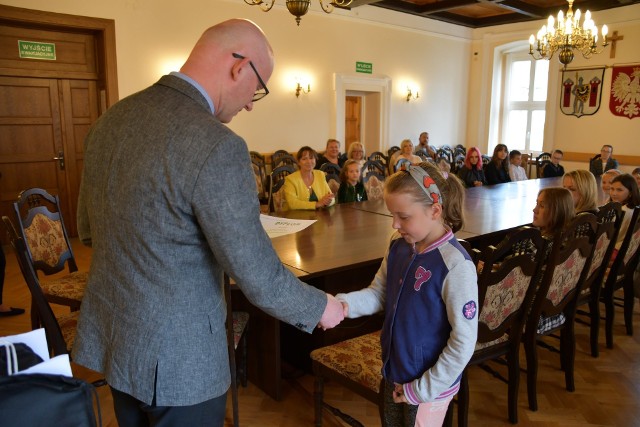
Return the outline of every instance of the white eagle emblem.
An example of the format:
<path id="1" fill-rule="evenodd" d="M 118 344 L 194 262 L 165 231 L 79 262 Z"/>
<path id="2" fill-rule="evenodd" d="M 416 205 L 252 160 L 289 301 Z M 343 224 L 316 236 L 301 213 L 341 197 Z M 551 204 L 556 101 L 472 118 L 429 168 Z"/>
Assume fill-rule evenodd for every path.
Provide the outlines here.
<path id="1" fill-rule="evenodd" d="M 640 114 L 640 68 L 633 68 L 633 71 L 629 74 L 622 72 L 618 74 L 612 84 L 611 93 L 619 105 L 615 106 L 615 111 L 630 118 L 631 118 Z"/>

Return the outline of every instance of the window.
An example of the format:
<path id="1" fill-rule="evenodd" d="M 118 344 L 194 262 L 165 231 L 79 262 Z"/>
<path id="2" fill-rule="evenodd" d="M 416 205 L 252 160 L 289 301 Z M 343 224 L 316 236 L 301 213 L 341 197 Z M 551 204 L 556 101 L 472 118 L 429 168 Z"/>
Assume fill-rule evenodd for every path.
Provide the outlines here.
<path id="1" fill-rule="evenodd" d="M 501 122 L 501 141 L 508 146 L 510 150 L 531 151 L 542 151 L 543 143 L 549 62 L 545 60 L 533 60 L 527 52 L 505 53 L 505 79 L 503 104 Z"/>

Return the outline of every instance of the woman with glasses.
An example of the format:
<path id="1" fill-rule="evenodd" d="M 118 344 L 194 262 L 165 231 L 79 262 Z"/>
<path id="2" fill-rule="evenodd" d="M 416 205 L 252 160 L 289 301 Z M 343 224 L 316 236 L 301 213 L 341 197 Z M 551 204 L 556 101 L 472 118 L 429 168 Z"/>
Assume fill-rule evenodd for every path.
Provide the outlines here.
<path id="1" fill-rule="evenodd" d="M 366 160 L 365 150 L 363 144 L 357 141 L 350 143 L 347 153 L 347 159 L 356 161 L 359 167 L 359 170 L 361 170 Z"/>

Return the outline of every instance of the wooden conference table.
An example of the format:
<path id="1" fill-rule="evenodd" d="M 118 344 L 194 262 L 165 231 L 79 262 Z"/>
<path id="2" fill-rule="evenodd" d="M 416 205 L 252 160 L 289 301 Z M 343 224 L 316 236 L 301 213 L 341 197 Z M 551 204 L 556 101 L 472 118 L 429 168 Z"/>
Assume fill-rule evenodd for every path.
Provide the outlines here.
<path id="1" fill-rule="evenodd" d="M 290 211 L 273 215 L 293 219 L 315 219 L 315 223 L 298 233 L 272 238 L 273 246 L 285 266 L 303 281 L 332 294 L 361 289 L 370 283 L 382 260 L 392 232 L 392 218 L 382 200 L 338 205 L 330 208 L 314 211 Z M 382 322 L 382 314 L 359 319 L 346 319 L 336 328 L 326 331 L 318 329 L 311 335 L 303 333 L 255 308 L 238 291 L 234 297 L 234 307 L 249 311 L 251 316 L 249 333 L 248 372 L 250 380 L 277 401 L 282 398 L 281 379 L 282 370 L 281 357 L 295 365 L 302 361 L 308 363 L 309 353 L 312 349 L 380 329 Z M 474 247 L 481 247 L 498 242 L 508 230 L 531 222 L 538 191 L 543 188 L 561 185 L 561 178 L 543 178 L 504 184 L 466 189 L 465 226 L 455 235 L 471 242 Z"/>

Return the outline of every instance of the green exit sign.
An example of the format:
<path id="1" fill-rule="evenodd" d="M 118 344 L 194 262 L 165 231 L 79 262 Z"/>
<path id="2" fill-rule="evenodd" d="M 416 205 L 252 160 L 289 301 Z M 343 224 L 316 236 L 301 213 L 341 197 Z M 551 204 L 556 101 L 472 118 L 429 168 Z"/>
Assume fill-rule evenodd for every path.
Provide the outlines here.
<path id="1" fill-rule="evenodd" d="M 22 58 L 32 59 L 49 60 L 56 60 L 56 48 L 54 43 L 39 42 L 18 40 L 19 52 L 19 57 Z"/>
<path id="2" fill-rule="evenodd" d="M 372 74 L 372 63 L 360 62 L 356 62 L 356 72 L 361 73 L 365 73 Z"/>

